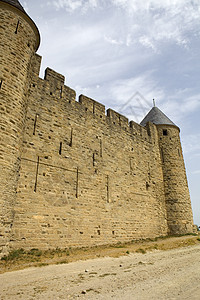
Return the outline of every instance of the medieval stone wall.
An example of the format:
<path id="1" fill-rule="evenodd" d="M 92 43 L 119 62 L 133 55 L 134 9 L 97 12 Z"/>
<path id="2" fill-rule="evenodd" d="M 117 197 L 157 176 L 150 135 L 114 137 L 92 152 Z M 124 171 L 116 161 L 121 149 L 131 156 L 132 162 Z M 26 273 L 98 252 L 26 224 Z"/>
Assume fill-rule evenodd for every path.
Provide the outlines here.
<path id="1" fill-rule="evenodd" d="M 75 92 L 64 84 L 64 77 L 47 68 L 44 81 L 35 75 L 31 89 L 27 114 L 20 174 L 15 211 L 15 218 L 13 226 L 13 238 L 15 247 L 36 247 L 47 248 L 51 247 L 82 246 L 110 243 L 140 238 L 154 237 L 167 234 L 167 227 L 163 175 L 156 128 L 153 124 L 147 129 L 133 122 L 129 124 L 127 118 L 110 109 L 105 113 L 105 106 L 85 96 L 80 96 L 79 101 L 75 101 Z"/>
<path id="2" fill-rule="evenodd" d="M 132 121 L 129 123 L 127 118 L 109 108 L 105 114 L 105 105 L 83 95 L 76 101 L 76 92 L 65 84 L 65 77 L 47 67 L 44 79 L 39 78 L 41 57 L 35 54 L 39 41 L 39 35 L 36 26 L 27 15 L 10 5 L 0 1 L 0 34 L 0 114 L 0 188 L 0 255 L 11 248 L 38 248 L 45 249 L 59 247 L 87 246 L 112 243 L 137 239 L 192 232 L 192 213 L 178 127 L 167 125 L 156 125 L 149 123 L 144 127 Z"/>

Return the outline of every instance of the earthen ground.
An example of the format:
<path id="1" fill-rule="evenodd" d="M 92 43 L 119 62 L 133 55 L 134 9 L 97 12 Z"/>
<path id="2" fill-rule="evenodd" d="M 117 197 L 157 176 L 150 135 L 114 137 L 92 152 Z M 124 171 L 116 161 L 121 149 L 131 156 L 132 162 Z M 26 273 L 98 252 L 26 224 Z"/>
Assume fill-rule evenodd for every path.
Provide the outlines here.
<path id="1" fill-rule="evenodd" d="M 137 244 L 137 247 L 144 250 L 151 246 L 151 250 L 143 254 L 136 252 L 136 245 L 128 245 L 124 248 L 96 248 L 96 256 L 108 255 L 107 257 L 103 257 L 91 259 L 86 259 L 89 257 L 94 257 L 93 249 L 88 249 L 85 254 L 81 251 L 70 260 L 83 259 L 66 264 L 52 265 L 38 268 L 33 267 L 22 270 L 9 272 L 0 275 L 0 300 L 37 299 L 124 299 L 122 300 L 135 299 L 141 300 L 150 299 L 190 299 L 195 300 L 200 299 L 200 244 L 197 237 L 182 237 L 180 238 L 173 238 L 152 242 Z M 158 249 L 169 249 L 164 251 Z"/>

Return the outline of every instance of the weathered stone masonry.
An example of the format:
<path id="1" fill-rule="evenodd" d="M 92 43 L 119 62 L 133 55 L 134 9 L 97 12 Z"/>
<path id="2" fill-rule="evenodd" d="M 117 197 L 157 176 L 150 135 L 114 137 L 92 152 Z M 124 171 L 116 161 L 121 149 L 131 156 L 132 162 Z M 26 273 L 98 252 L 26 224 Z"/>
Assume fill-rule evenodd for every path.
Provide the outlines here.
<path id="1" fill-rule="evenodd" d="M 1 128 L 0 139 L 0 183 L 1 187 L 0 202 L 0 248 L 4 250 L 10 248 L 49 248 L 75 246 L 86 246 L 127 241 L 134 239 L 161 236 L 169 234 L 188 233 L 193 231 L 192 211 L 179 135 L 179 128 L 171 122 L 157 122 L 150 116 L 147 123 L 140 125 L 110 109 L 105 113 L 105 106 L 81 94 L 77 102 L 75 91 L 65 85 L 65 77 L 47 67 L 44 79 L 39 78 L 41 57 L 36 54 L 39 43 L 39 34 L 36 26 L 19 5 L 18 1 L 0 0 L 1 35 L 0 44 L 0 109 L 1 113 L 0 124 Z M 162 114 L 157 108 L 153 108 L 153 113 Z"/>

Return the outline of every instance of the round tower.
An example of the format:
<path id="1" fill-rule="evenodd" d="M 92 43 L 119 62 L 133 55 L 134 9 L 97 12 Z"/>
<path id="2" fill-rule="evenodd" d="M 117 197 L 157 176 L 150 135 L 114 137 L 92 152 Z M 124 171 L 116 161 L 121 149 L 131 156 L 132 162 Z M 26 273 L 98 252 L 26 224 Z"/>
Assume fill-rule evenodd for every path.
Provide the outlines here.
<path id="1" fill-rule="evenodd" d="M 16 0 L 0 0 L 0 89 L 0 164 L 0 185 L 1 189 L 0 196 L 0 247 L 9 242 L 9 235 L 12 225 L 14 211 L 13 206 L 15 201 L 17 184 L 20 165 L 21 150 L 24 124 L 28 99 L 27 94 L 30 82 L 31 72 L 31 62 L 34 55 L 39 46 L 40 38 L 39 31 L 34 23 L 24 10 L 20 3 Z"/>
<path id="2" fill-rule="evenodd" d="M 157 128 L 159 141 L 160 153 L 161 160 L 163 169 L 163 175 L 166 205 L 168 228 L 169 234 L 173 235 L 176 234 L 184 234 L 193 232 L 193 217 L 190 198 L 186 174 L 180 139 L 179 133 L 180 129 L 164 114 L 157 107 L 153 107 L 152 109 L 144 119 L 141 123 L 141 125 L 145 126 L 147 122 L 151 122 L 155 124 Z"/>

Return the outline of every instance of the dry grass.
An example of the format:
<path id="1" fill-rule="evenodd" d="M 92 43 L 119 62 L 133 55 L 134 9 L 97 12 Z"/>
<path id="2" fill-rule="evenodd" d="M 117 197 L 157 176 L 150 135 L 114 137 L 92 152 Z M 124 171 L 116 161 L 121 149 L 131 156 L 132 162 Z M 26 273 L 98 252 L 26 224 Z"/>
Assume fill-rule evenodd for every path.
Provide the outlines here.
<path id="1" fill-rule="evenodd" d="M 8 255 L 1 258 L 0 263 L 0 273 L 4 273 L 4 272 L 22 269 L 29 267 L 38 267 L 45 266 L 51 264 L 64 264 L 76 261 L 108 256 L 113 257 L 117 257 L 134 253 L 140 253 L 145 254 L 146 252 L 160 250 L 166 250 L 178 248 L 191 246 L 199 243 L 200 239 L 198 236 L 186 235 L 188 236 L 174 237 L 170 237 L 158 238 L 151 240 L 133 241 L 129 243 L 119 243 L 115 245 L 98 246 L 90 248 L 62 249 L 56 249 L 44 251 L 39 249 L 32 249 L 28 251 L 21 249 L 11 251 Z"/>

